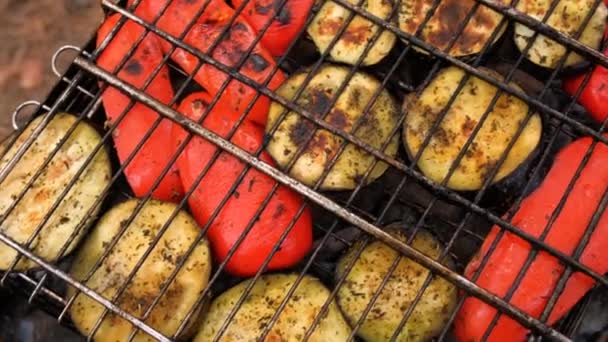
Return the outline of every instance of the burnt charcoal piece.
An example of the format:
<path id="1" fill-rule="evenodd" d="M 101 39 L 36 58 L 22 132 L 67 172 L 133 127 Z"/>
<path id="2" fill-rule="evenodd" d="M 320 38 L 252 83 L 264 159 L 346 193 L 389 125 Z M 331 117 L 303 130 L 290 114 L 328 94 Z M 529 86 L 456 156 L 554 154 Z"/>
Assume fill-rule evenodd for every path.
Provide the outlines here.
<path id="1" fill-rule="evenodd" d="M 421 84 L 428 75 L 428 73 L 435 61 L 428 58 L 428 56 L 421 55 L 410 48 L 395 71 L 391 76 L 388 83 L 391 88 L 396 90 L 392 93 L 399 94 L 405 90 L 413 90 Z M 400 55 L 407 46 L 402 42 L 398 41 L 395 48 L 392 49 L 390 54 L 382 62 L 369 68 L 372 73 L 380 75 L 384 78 L 397 62 Z"/>
<path id="2" fill-rule="evenodd" d="M 339 256 L 341 256 L 352 244 L 360 239 L 364 234 L 359 228 L 353 227 L 347 227 L 336 232 L 328 237 L 327 241 L 322 245 L 318 255 L 317 254 L 316 261 L 335 262 Z M 316 250 L 322 242 L 321 238 L 314 241 L 313 250 Z"/>
<path id="3" fill-rule="evenodd" d="M 187 80 L 189 75 L 187 75 L 180 70 L 179 72 L 177 68 L 171 67 L 170 63 L 169 72 L 170 76 L 172 85 L 176 92 L 180 90 L 184 85 Z M 190 80 L 176 102 L 177 103 L 181 102 L 185 98 L 192 93 L 197 92 L 203 91 L 203 88 L 197 83 L 193 81 L 195 80 Z"/>
<path id="4" fill-rule="evenodd" d="M 335 230 L 340 227 L 344 226 L 344 222 L 340 219 L 333 213 L 314 203 L 309 203 L 308 205 L 311 211 L 313 222 L 316 227 L 322 227 L 313 230 L 314 238 L 321 238 L 325 234 L 325 230 L 329 229 L 336 219 L 338 220 L 338 226 Z"/>
<path id="5" fill-rule="evenodd" d="M 320 55 L 316 47 L 312 41 L 308 39 L 299 39 L 290 51 L 286 60 L 281 66 L 284 69 L 289 73 L 295 72 L 304 66 L 310 65 L 314 63 L 319 59 Z"/>
<path id="6" fill-rule="evenodd" d="M 18 297 L 10 291 L 3 290 L 0 293 L 0 301 L 2 304 L 0 307 L 0 341 L 38 342 L 57 341 L 73 342 L 86 340 L 78 334 L 60 325 L 54 318 L 39 310 L 35 309 L 26 302 L 22 297 Z"/>
<path id="7" fill-rule="evenodd" d="M 585 342 L 608 341 L 608 310 L 605 309 L 608 307 L 608 288 L 599 286 L 587 294 L 585 298 L 581 300 L 577 306 L 571 310 L 570 314 L 563 319 L 558 323 L 557 327 L 562 329 L 567 335 L 577 342 Z"/>
<path id="8" fill-rule="evenodd" d="M 410 176 L 402 188 L 398 197 L 402 202 L 423 211 L 427 208 L 433 199 L 437 197 L 432 190 L 420 184 Z M 460 205 L 453 204 L 437 198 L 428 216 L 433 217 L 454 223 L 459 222 L 464 215 L 465 211 Z M 401 172 L 391 168 L 383 176 L 380 181 L 384 183 L 389 195 L 397 188 L 405 176 Z M 390 222 L 390 217 L 384 220 Z"/>

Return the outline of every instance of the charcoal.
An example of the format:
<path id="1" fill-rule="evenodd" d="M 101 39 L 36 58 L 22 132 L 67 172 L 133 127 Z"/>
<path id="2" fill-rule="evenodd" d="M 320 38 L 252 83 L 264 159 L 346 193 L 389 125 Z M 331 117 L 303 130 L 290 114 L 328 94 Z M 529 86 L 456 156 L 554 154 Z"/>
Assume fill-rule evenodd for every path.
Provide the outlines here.
<path id="1" fill-rule="evenodd" d="M 604 287 L 598 287 L 588 294 L 587 302 L 582 309 L 582 313 L 575 320 L 580 323 L 575 328 L 572 335 L 575 341 L 606 341 L 608 338 L 608 310 L 606 309 L 608 306 L 608 288 Z M 572 312 L 576 314 L 576 309 Z M 604 340 L 599 338 L 603 336 Z"/>
<path id="2" fill-rule="evenodd" d="M 348 227 L 337 231 L 329 236 L 328 238 L 322 246 L 316 259 L 316 261 L 331 261 L 335 262 L 350 246 L 362 236 L 362 231 L 356 227 Z M 318 238 L 313 245 L 313 251 L 321 244 L 322 240 Z"/>
<path id="3" fill-rule="evenodd" d="M 31 342 L 63 341 L 68 342 L 84 341 L 85 339 L 75 332 L 67 328 L 62 326 L 52 317 L 28 304 L 21 297 L 17 297 L 11 292 L 3 290 L 0 294 L 0 300 L 3 304 L 0 307 L 0 341 Z"/>

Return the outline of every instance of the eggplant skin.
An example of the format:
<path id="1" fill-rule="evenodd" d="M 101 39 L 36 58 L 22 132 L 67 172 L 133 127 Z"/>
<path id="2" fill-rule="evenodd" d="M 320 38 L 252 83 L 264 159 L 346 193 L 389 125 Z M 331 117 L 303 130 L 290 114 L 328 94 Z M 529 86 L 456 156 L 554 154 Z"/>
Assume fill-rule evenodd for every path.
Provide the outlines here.
<path id="1" fill-rule="evenodd" d="M 122 309 L 138 318 L 142 318 L 144 313 L 158 296 L 161 288 L 165 285 L 178 263 L 186 257 L 187 250 L 196 242 L 193 252 L 188 257 L 165 293 L 144 322 L 167 336 L 172 336 L 176 331 L 190 310 L 195 310 L 181 339 L 191 335 L 199 320 L 202 306 L 195 306 L 199 297 L 207 285 L 212 267 L 209 245 L 206 239 L 196 240 L 200 230 L 191 216 L 184 211 L 180 211 L 164 232 L 157 244 L 145 260 L 123 293 L 114 303 Z M 119 288 L 123 286 L 129 275 L 176 208 L 175 204 L 149 200 L 127 228 L 107 257 L 96 270 L 92 269 L 96 263 L 136 208 L 140 200 L 132 199 L 116 205 L 103 216 L 81 247 L 72 265 L 70 273 L 72 277 L 111 301 Z M 104 311 L 104 305 L 79 292 L 69 310 L 72 320 L 79 331 L 84 335 L 89 335 L 96 322 Z M 132 329 L 132 324 L 112 313 L 107 314 L 94 336 L 95 341 L 126 341 Z M 140 330 L 133 341 L 157 341 Z M 68 299 L 75 295 L 75 289 L 71 286 L 68 290 Z M 93 272 L 89 280 L 84 281 L 89 272 Z"/>
<path id="2" fill-rule="evenodd" d="M 555 9 L 545 24 L 566 35 L 572 37 L 579 31 L 585 19 L 594 6 L 594 0 L 559 0 Z M 540 34 L 536 37 L 527 53 L 527 58 L 535 64 L 548 68 L 555 68 L 566 52 L 566 47 Z M 599 5 L 584 29 L 578 41 L 594 49 L 599 49 L 604 36 L 608 14 L 608 10 L 604 2 L 600 1 Z M 520 0 L 516 6 L 517 10 L 540 21 L 544 18 L 554 0 Z M 521 23 L 516 23 L 514 37 L 515 42 L 520 51 L 524 50 L 533 36 L 534 31 Z M 570 52 L 563 66 L 571 66 L 584 61 L 583 56 Z"/>
<path id="3" fill-rule="evenodd" d="M 390 135 L 398 125 L 399 107 L 391 95 L 384 88 L 371 106 L 369 113 L 362 119 L 356 132 L 352 132 L 352 127 L 363 115 L 365 109 L 381 85 L 379 81 L 364 73 L 359 72 L 355 73 L 331 109 L 329 107 L 339 88 L 346 80 L 349 68 L 327 64 L 318 69 L 296 102 L 314 115 L 319 116 L 329 109 L 329 113 L 324 120 L 337 129 L 351 133 L 368 144 L 379 149 L 385 142 L 390 141 L 383 153 L 392 157 L 397 155 L 399 134 Z M 290 175 L 311 187 L 320 179 L 324 169 L 334 157 L 343 141 L 340 137 L 324 129 L 317 129 L 317 125 L 295 112 L 289 112 L 279 124 L 278 128 L 271 137 L 267 150 L 280 167 L 285 168 L 301 146 L 306 143 L 308 138 L 314 133 L 313 137 L 304 148 L 290 171 Z M 366 170 L 374 163 L 375 157 L 352 144 L 348 144 L 322 183 L 320 188 L 324 190 L 347 190 L 355 188 L 359 183 L 365 182 L 369 183 L 381 176 L 389 166 L 383 162 L 378 162 L 367 179 L 363 180 Z M 277 91 L 280 96 L 292 100 L 308 74 L 303 72 L 291 76 Z M 267 134 L 287 109 L 274 101 L 270 107 L 267 125 Z"/>
<path id="4" fill-rule="evenodd" d="M 448 174 L 451 166 L 487 110 L 498 89 L 489 83 L 475 77 L 470 77 L 430 139 L 429 143 L 422 152 L 417 165 L 425 176 L 437 183 L 441 183 Z M 481 188 L 488 173 L 495 167 L 523 121 L 528 114 L 529 108 L 527 104 L 515 97 L 502 92 L 495 105 L 483 124 L 447 183 L 447 187 L 459 191 L 474 191 Z M 406 113 L 403 129 L 403 138 L 407 152 L 412 157 L 419 153 L 425 138 L 449 100 L 455 93 L 460 82 L 465 75 L 464 71 L 456 67 L 449 67 L 440 71 L 417 98 L 413 95 L 407 96 L 403 106 Z M 542 122 L 539 113 L 534 112 L 492 181 L 493 184 L 510 175 L 532 157 L 539 145 L 542 134 Z M 500 81 L 504 80 L 503 76 L 492 70 L 480 67 L 481 71 Z M 510 87 L 522 91 L 515 83 L 509 83 Z"/>
<path id="5" fill-rule="evenodd" d="M 91 126 L 81 120 L 41 174 L 5 219 L 0 228 L 1 232 L 19 243 L 26 243 L 69 183 L 102 141 L 101 135 Z M 101 147 L 96 154 L 32 242 L 29 250 L 49 263 L 53 263 L 73 250 L 82 237 L 87 227 L 97 215 L 100 206 L 93 207 L 95 202 L 101 198 L 104 190 L 110 181 L 112 172 L 109 156 L 106 147 Z M 0 218 L 5 215 L 27 184 L 79 118 L 66 113 L 57 113 L 53 117 L 0 185 Z M 0 169 L 4 168 L 42 120 L 40 115 L 28 125 L 0 161 Z M 7 270 L 18 254 L 15 250 L 0 242 L 0 270 Z M 38 266 L 35 262 L 22 257 L 14 269 L 19 270 L 27 270 Z M 69 243 L 65 252 L 60 256 L 60 250 Z"/>
<path id="6" fill-rule="evenodd" d="M 429 274 L 425 267 L 403 256 L 379 296 L 358 330 L 358 336 L 369 342 L 389 341 L 397 329 L 401 321 Z M 364 247 L 362 253 L 357 259 L 337 293 L 338 304 L 351 324 L 356 323 L 379 289 L 393 262 L 400 254 L 379 240 L 374 240 Z M 426 289 L 397 337 L 396 341 L 428 341 L 443 329 L 457 303 L 457 287 L 446 280 L 435 276 Z M 414 238 L 411 246 L 430 257 L 438 259 L 442 250 L 441 246 L 429 232 L 419 231 Z M 336 271 L 336 278 L 342 278 L 347 266 L 351 264 L 361 246 L 365 242 L 361 240 L 351 246 L 347 253 L 339 260 Z M 390 234 L 405 243 L 407 238 L 404 233 L 394 229 L 389 229 Z M 451 266 L 452 260 L 444 261 Z"/>
<path id="7" fill-rule="evenodd" d="M 219 341 L 257 341 L 267 324 L 275 313 L 290 289 L 298 277 L 294 274 L 272 274 L 261 276 L 253 286 L 250 293 L 230 322 Z M 266 337 L 264 341 L 301 341 L 330 295 L 330 291 L 317 279 L 305 274 Z M 194 342 L 204 342 L 213 340 L 251 281 L 250 279 L 239 284 L 223 293 L 213 301 Z M 340 341 L 346 341 L 351 333 L 351 329 L 334 301 L 329 304 L 326 314 L 315 327 L 308 341 L 315 342 Z"/>
<path id="8" fill-rule="evenodd" d="M 372 44 L 373 38 L 381 28 L 377 25 L 361 16 L 355 15 L 329 53 L 334 61 L 355 65 L 368 45 Z M 335 36 L 340 32 L 351 12 L 350 10 L 331 0 L 324 0 L 323 5 L 307 29 L 309 35 L 322 54 L 327 50 Z M 383 30 L 363 58 L 362 65 L 372 65 L 381 61 L 392 49 L 396 41 L 396 37 L 391 31 Z M 365 11 L 382 19 L 390 21 L 390 16 L 393 10 L 393 2 L 389 0 L 365 0 L 361 7 Z M 359 0 L 348 0 L 351 4 L 356 5 Z"/>
<path id="9" fill-rule="evenodd" d="M 442 0 L 433 14 L 422 30 L 419 38 L 436 48 L 446 52 L 449 45 L 475 4 L 475 0 Z M 488 7 L 480 4 L 474 14 L 464 28 L 449 51 L 450 56 L 462 57 L 479 53 L 491 37 L 495 30 L 499 30 L 492 43 L 496 42 L 502 35 L 507 27 L 504 22 L 501 26 L 502 15 Z M 401 0 L 399 14 L 399 27 L 403 32 L 413 35 L 417 32 L 434 4 L 435 0 Z M 494 0 L 490 2 L 502 5 L 509 5 L 510 0 Z M 429 53 L 425 50 L 415 47 L 419 52 Z"/>

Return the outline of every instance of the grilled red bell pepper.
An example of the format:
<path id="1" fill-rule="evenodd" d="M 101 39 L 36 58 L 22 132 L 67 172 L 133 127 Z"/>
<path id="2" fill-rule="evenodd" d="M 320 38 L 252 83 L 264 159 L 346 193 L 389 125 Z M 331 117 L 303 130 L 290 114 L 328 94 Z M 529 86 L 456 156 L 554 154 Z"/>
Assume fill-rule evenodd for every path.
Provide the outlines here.
<path id="1" fill-rule="evenodd" d="M 606 105 L 608 102 L 608 69 L 602 66 L 594 66 L 588 82 L 578 98 L 578 102 L 587 110 L 595 120 L 601 123 L 608 117 L 608 108 Z M 571 96 L 575 96 L 587 75 L 587 72 L 580 75 L 568 77 L 563 80 L 562 85 L 565 92 Z M 604 40 L 608 39 L 608 26 L 604 35 Z M 608 47 L 604 51 L 604 55 L 608 56 Z M 608 5 L 608 0 L 605 0 L 606 5 Z"/>
<path id="2" fill-rule="evenodd" d="M 126 168 L 125 173 L 127 180 L 136 196 L 143 196 L 151 189 L 153 184 L 159 177 L 171 158 L 177 152 L 170 143 L 173 123 L 169 120 L 163 119 Z M 124 162 L 137 146 L 159 117 L 155 111 L 140 103 L 136 103 L 128 112 L 115 130 L 113 138 L 120 161 Z M 148 33 L 118 73 L 118 78 L 136 87 L 141 89 L 156 67 L 161 63 L 162 55 L 158 40 Z M 101 68 L 113 73 L 129 50 L 145 32 L 143 27 L 132 21 L 127 21 L 97 59 L 97 63 Z M 177 201 L 184 194 L 179 177 L 177 167 L 173 166 L 153 192 L 151 197 L 167 201 Z M 113 123 L 131 103 L 131 99 L 116 88 L 108 87 L 102 95 L 102 100 L 109 123 Z M 163 66 L 144 92 L 163 103 L 169 103 L 174 95 L 167 67 Z M 98 46 L 116 25 L 121 15 L 115 14 L 107 19 L 99 29 L 97 37 Z"/>
<path id="3" fill-rule="evenodd" d="M 233 5 L 238 8 L 243 2 L 247 2 L 242 13 L 257 32 L 260 32 L 271 20 L 272 22 L 263 35 L 261 39 L 262 44 L 275 56 L 280 56 L 284 55 L 291 42 L 296 39 L 299 32 L 304 26 L 315 0 L 285 0 L 283 6 L 276 15 L 282 0 L 232 0 Z"/>
<path id="4" fill-rule="evenodd" d="M 608 69 L 601 66 L 595 66 L 590 77 L 588 82 L 578 98 L 578 102 L 587 110 L 596 121 L 603 122 L 608 116 Z M 563 80 L 563 88 L 565 92 L 572 96 L 575 95 L 585 79 L 586 75 L 582 74 L 577 76 L 571 77 Z M 608 48 L 603 53 L 608 56 Z"/>
<path id="5" fill-rule="evenodd" d="M 302 198 L 285 186 L 280 186 L 274 194 L 249 232 L 226 265 L 226 271 L 239 276 L 252 276 L 257 272 L 303 203 Z M 260 206 L 275 184 L 274 180 L 255 169 L 249 169 L 235 191 L 221 209 L 218 216 L 213 220 L 207 234 L 216 259 L 220 262 L 226 259 L 228 252 L 235 244 Z M 194 217 L 200 225 L 206 224 L 246 165 L 237 158 L 226 152 L 221 152 L 189 199 L 189 204 Z M 312 230 L 311 215 L 307 207 L 269 263 L 268 270 L 275 270 L 291 267 L 301 260 L 308 252 L 312 245 Z M 190 188 L 211 159 L 218 147 L 203 138 L 197 137 L 190 141 L 178 160 L 178 166 L 184 187 Z M 220 100 L 203 122 L 202 126 L 225 138 L 235 124 L 239 114 L 230 109 L 230 105 Z M 244 121 L 237 129 L 230 141 L 251 154 L 261 146 L 264 132 L 262 128 L 248 121 Z M 195 93 L 186 98 L 179 107 L 179 111 L 193 120 L 198 120 L 210 101 L 211 96 L 205 93 Z M 174 130 L 174 140 L 178 145 L 185 137 L 187 132 L 176 126 Z M 273 163 L 268 154 L 262 152 L 260 159 L 269 164 Z"/>
<path id="6" fill-rule="evenodd" d="M 209 4 L 197 19 L 197 23 L 190 29 L 184 39 L 186 43 L 204 53 L 208 54 L 215 60 L 229 67 L 235 67 L 243 58 L 246 51 L 251 48 L 257 33 L 244 18 L 239 16 L 234 20 L 230 28 L 213 51 L 209 51 L 235 14 L 234 10 L 221 0 L 210 0 Z M 191 0 L 189 1 L 173 1 L 162 15 L 157 24 L 160 29 L 178 37 L 182 34 L 193 17 L 205 4 L 209 0 Z M 238 72 L 256 82 L 260 85 L 267 80 L 276 64 L 272 55 L 258 42 Z M 228 97 L 231 108 L 240 113 L 244 112 L 254 98 L 257 93 L 255 89 L 237 80 L 231 80 L 225 91 Z M 229 75 L 209 64 L 204 64 L 193 78 L 212 95 L 217 93 Z M 270 100 L 265 96 L 260 96 L 257 100 L 248 114 L 247 118 L 261 125 L 265 125 Z M 182 49 L 177 49 L 171 57 L 186 73 L 192 73 L 199 64 L 200 60 L 195 56 Z M 143 10 L 145 19 L 149 20 L 158 14 L 166 0 L 145 0 L 140 5 Z M 268 85 L 269 89 L 274 90 L 278 88 L 285 79 L 283 72 L 277 69 Z M 162 44 L 165 53 L 172 47 L 167 41 Z"/>
<path id="7" fill-rule="evenodd" d="M 608 146 L 598 144 L 575 184 L 564 205 L 545 239 L 547 244 L 568 255 L 572 255 L 581 239 L 608 186 Z M 525 199 L 512 220 L 513 224 L 534 237 L 540 236 L 561 199 L 592 142 L 591 138 L 582 138 L 572 143 L 559 152 L 551 169 L 540 187 Z M 533 261 L 514 293 L 509 303 L 534 317 L 540 316 L 564 271 L 564 265 L 556 258 L 544 252 L 540 252 Z M 497 295 L 504 296 L 515 280 L 531 250 L 531 245 L 512 233 L 506 232 L 501 238 L 476 282 L 480 286 Z M 480 341 L 498 310 L 474 298 L 467 298 L 455 321 L 455 333 L 460 341 Z M 605 252 L 608 245 L 608 209 L 602 215 L 579 261 L 600 274 L 608 272 L 608 259 Z M 576 271 L 570 277 L 565 288 L 549 316 L 548 323 L 553 324 L 567 313 L 594 285 L 594 279 Z M 528 330 L 504 314 L 489 335 L 489 341 L 524 341 Z M 498 234 L 500 228 L 494 227 L 483 243 L 481 250 L 464 271 L 470 279 L 478 268 L 481 260 Z"/>

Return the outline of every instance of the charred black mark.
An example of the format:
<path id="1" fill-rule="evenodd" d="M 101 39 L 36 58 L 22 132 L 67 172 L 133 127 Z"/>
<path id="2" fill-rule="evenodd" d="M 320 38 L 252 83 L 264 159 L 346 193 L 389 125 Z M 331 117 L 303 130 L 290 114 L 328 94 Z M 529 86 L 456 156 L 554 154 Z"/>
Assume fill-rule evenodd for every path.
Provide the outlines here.
<path id="1" fill-rule="evenodd" d="M 283 215 L 285 211 L 285 208 L 283 204 L 279 204 L 276 208 L 274 213 L 273 214 L 272 218 L 275 219 L 277 219 Z"/>
<path id="2" fill-rule="evenodd" d="M 147 56 L 151 55 L 152 52 L 151 51 L 149 47 L 147 46 L 145 46 L 142 50 L 142 52 L 141 50 L 142 55 L 147 57 Z"/>
<path id="3" fill-rule="evenodd" d="M 255 1 L 254 6 L 255 11 L 260 14 L 268 14 L 269 12 L 274 6 L 273 4 L 269 4 L 265 5 L 260 3 L 259 1 Z"/>
<path id="4" fill-rule="evenodd" d="M 348 118 L 345 112 L 342 111 L 336 108 L 330 113 L 328 120 L 328 122 L 336 128 L 340 129 L 344 129 L 348 124 Z"/>
<path id="5" fill-rule="evenodd" d="M 289 24 L 291 21 L 291 13 L 289 9 L 289 5 L 290 5 L 289 1 L 285 0 L 275 0 L 273 1 L 274 13 L 278 13 L 277 18 L 277 20 L 280 24 L 285 25 Z M 282 9 L 281 5 L 283 5 Z M 284 2 L 283 4 L 281 3 Z"/>
<path id="6" fill-rule="evenodd" d="M 361 106 L 360 102 L 361 98 L 361 91 L 359 87 L 354 87 L 350 93 L 349 102 L 349 107 L 355 109 L 353 108 L 357 108 Z"/>
<path id="7" fill-rule="evenodd" d="M 125 71 L 129 74 L 135 76 L 140 75 L 143 71 L 143 67 L 139 62 L 138 60 L 132 59 L 127 62 L 127 63 L 124 68 Z"/>
<path id="8" fill-rule="evenodd" d="M 434 135 L 434 137 L 438 143 L 445 146 L 449 146 L 450 144 L 450 139 L 448 134 L 446 130 L 442 127 L 438 127 L 436 132 Z"/>
<path id="9" fill-rule="evenodd" d="M 465 119 L 464 123 L 462 125 L 462 131 L 463 135 L 469 137 L 472 132 L 476 126 L 478 122 L 472 119 L 468 116 L 466 116 Z"/>
<path id="10" fill-rule="evenodd" d="M 233 30 L 238 31 L 247 31 L 247 26 L 243 23 L 239 21 L 238 21 L 232 26 Z"/>
<path id="11" fill-rule="evenodd" d="M 253 70 L 257 72 L 261 72 L 267 69 L 270 65 L 270 64 L 265 58 L 260 55 L 256 53 L 252 54 L 248 59 L 249 64 Z"/>
<path id="12" fill-rule="evenodd" d="M 308 139 L 310 135 L 313 131 L 315 129 L 314 124 L 306 119 L 301 119 L 294 125 L 290 133 L 290 137 L 294 144 L 298 145 L 304 144 Z"/>
<path id="13" fill-rule="evenodd" d="M 290 24 L 291 20 L 291 13 L 287 6 L 284 6 L 279 13 L 277 17 L 277 21 L 282 25 L 286 25 Z"/>
<path id="14" fill-rule="evenodd" d="M 209 106 L 209 105 L 205 100 L 197 99 L 192 102 L 191 107 L 194 113 L 200 113 L 205 108 Z"/>
<path id="15" fill-rule="evenodd" d="M 309 109 L 314 114 L 318 116 L 324 113 L 330 108 L 331 100 L 327 94 L 323 90 L 313 89 L 310 95 L 310 105 Z"/>
<path id="16" fill-rule="evenodd" d="M 251 192 L 253 189 L 253 187 L 256 181 L 256 177 L 254 175 L 254 178 L 253 176 L 249 182 L 248 187 L 248 192 Z"/>

